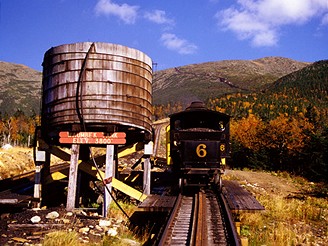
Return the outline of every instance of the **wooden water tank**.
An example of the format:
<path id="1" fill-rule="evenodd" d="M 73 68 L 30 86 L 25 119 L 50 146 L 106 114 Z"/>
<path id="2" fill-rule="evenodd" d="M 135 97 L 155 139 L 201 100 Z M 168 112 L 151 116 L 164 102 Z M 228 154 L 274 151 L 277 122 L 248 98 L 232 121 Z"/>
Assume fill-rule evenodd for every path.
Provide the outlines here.
<path id="1" fill-rule="evenodd" d="M 134 129 L 151 132 L 152 108 L 152 61 L 147 55 L 138 50 L 115 44 L 83 42 L 63 45 L 51 48 L 45 53 L 43 62 L 42 101 L 41 127 L 47 136 L 52 137 L 57 136 L 59 131 L 74 131 L 75 127 L 84 125 L 85 130 L 101 131 L 115 127 L 116 131 L 121 131 L 127 129 Z"/>

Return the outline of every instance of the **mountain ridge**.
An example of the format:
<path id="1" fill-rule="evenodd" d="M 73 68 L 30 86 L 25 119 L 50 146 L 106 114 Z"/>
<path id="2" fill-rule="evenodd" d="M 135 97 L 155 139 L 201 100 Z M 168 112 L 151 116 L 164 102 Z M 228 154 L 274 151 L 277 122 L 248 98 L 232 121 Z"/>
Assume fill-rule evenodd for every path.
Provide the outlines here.
<path id="1" fill-rule="evenodd" d="M 178 101 L 187 103 L 194 100 L 201 100 L 226 94 L 247 91 L 245 92 L 259 91 L 265 86 L 290 73 L 312 64 L 307 62 L 302 62 L 282 57 L 264 57 L 253 60 L 228 60 L 214 61 L 197 64 L 192 64 L 154 72 L 153 85 L 153 100 L 154 104 L 165 104 Z M 39 114 L 40 106 L 42 77 L 42 73 L 24 65 L 0 61 L 0 111 L 2 115 L 8 114 L 12 115 L 18 110 L 22 111 L 27 115 Z"/>
<path id="2" fill-rule="evenodd" d="M 23 112 L 27 115 L 31 115 L 39 113 L 39 109 L 41 94 L 41 89 L 42 73 L 26 66 L 21 64 L 17 64 L 6 62 L 0 61 L 0 111 L 4 116 L 5 114 L 12 115 L 18 110 Z"/>
<path id="3" fill-rule="evenodd" d="M 266 57 L 253 60 L 226 60 L 193 64 L 159 71 L 154 73 L 153 87 L 154 104 L 165 104 L 169 102 L 174 103 L 181 99 L 183 104 L 185 101 L 200 100 L 205 100 L 210 97 L 239 92 L 244 91 L 259 91 L 266 85 L 272 83 L 281 77 L 312 64 L 308 62 L 302 62 L 282 57 Z"/>

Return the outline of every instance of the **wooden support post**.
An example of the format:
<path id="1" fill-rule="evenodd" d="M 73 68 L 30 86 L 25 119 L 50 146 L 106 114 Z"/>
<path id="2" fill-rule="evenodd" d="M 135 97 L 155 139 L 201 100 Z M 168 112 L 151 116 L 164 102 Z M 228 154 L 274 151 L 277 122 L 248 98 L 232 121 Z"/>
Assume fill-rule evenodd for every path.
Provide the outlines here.
<path id="1" fill-rule="evenodd" d="M 67 201 L 66 210 L 69 211 L 73 211 L 75 207 L 76 201 L 76 195 L 77 179 L 78 169 L 79 149 L 80 145 L 76 144 L 72 144 L 71 151 L 70 167 L 69 172 L 69 179 L 68 186 Z"/>
<path id="2" fill-rule="evenodd" d="M 43 203 L 47 203 L 47 191 L 45 188 L 46 183 L 46 179 L 50 174 L 50 162 L 51 154 L 47 152 L 43 153 L 42 154 L 43 150 L 38 153 L 35 154 L 40 156 L 36 156 L 36 160 L 35 165 L 36 165 L 35 176 L 34 197 L 38 202 L 33 203 L 33 207 L 38 207 L 42 206 Z"/>
<path id="3" fill-rule="evenodd" d="M 153 153 L 153 142 L 149 142 L 148 144 L 145 144 L 144 149 L 144 165 L 143 182 L 144 194 L 149 195 L 151 191 L 151 168 L 150 155 L 154 154 Z"/>
<path id="4" fill-rule="evenodd" d="M 39 199 L 41 199 L 41 173 L 42 167 L 46 161 L 46 152 L 44 151 L 39 151 L 37 147 L 36 146 L 35 161 L 35 175 L 34 194 L 34 198 Z"/>
<path id="5" fill-rule="evenodd" d="M 150 176 L 151 169 L 150 156 L 145 156 L 144 163 L 144 169 L 143 182 L 144 192 L 142 192 L 146 195 L 149 195 L 151 190 L 150 184 L 151 182 L 151 174 Z"/>
<path id="6" fill-rule="evenodd" d="M 36 162 L 35 165 L 35 173 L 34 180 L 35 178 L 34 187 L 34 198 L 39 200 L 40 202 L 41 200 L 41 188 L 42 190 L 41 181 L 41 175 L 42 163 L 38 162 Z M 39 208 L 39 205 L 38 206 Z"/>
<path id="7" fill-rule="evenodd" d="M 77 201 L 76 202 L 76 206 L 80 207 L 82 205 L 87 205 L 87 203 L 84 191 L 87 189 L 88 181 L 85 173 L 81 172 L 80 168 L 80 164 L 79 166 L 77 180 L 76 193 L 76 197 Z M 79 161 L 85 162 L 89 161 L 90 157 L 90 149 L 89 145 L 81 144 L 79 148 Z"/>
<path id="8" fill-rule="evenodd" d="M 114 178 L 115 172 L 114 152 L 115 146 L 113 145 L 107 145 L 106 150 L 106 157 L 105 176 L 105 183 L 106 183 L 104 199 L 103 208 L 103 216 L 106 217 L 107 217 L 107 213 L 109 208 L 109 206 L 112 200 L 110 193 L 112 190 L 112 178 Z"/>

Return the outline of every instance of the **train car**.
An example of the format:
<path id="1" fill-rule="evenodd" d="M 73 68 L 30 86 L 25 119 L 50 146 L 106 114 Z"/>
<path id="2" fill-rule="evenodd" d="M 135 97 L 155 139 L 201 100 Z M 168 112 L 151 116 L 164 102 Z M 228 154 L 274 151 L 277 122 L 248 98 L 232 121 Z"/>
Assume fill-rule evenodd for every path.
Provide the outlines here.
<path id="1" fill-rule="evenodd" d="M 205 107 L 203 102 L 193 102 L 190 106 L 183 111 L 170 115 L 170 123 L 168 137 L 168 150 L 173 172 L 178 174 L 180 188 L 182 189 L 187 186 L 205 186 L 212 182 L 216 184 L 221 188 L 222 185 L 221 176 L 224 170 L 226 157 L 229 157 L 229 126 L 230 116 L 216 111 L 209 110 Z"/>

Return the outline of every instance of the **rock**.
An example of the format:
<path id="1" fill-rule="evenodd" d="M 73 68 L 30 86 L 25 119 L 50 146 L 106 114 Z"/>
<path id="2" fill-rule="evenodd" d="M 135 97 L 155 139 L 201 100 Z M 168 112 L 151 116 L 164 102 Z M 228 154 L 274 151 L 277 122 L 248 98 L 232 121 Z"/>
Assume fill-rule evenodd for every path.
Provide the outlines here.
<path id="1" fill-rule="evenodd" d="M 94 236 L 102 237 L 102 234 L 99 234 L 101 233 L 94 231 L 92 228 L 89 233 Z"/>
<path id="2" fill-rule="evenodd" d="M 121 219 L 117 219 L 116 222 L 118 224 L 120 224 L 124 221 Z"/>
<path id="3" fill-rule="evenodd" d="M 117 232 L 116 228 L 111 228 L 107 231 L 107 235 L 110 236 L 114 237 L 117 236 L 118 232 Z"/>
<path id="4" fill-rule="evenodd" d="M 62 222 L 65 224 L 69 224 L 71 221 L 68 219 L 62 219 Z"/>
<path id="5" fill-rule="evenodd" d="M 35 224 L 35 223 L 39 223 L 41 221 L 41 217 L 39 216 L 34 216 L 30 219 L 31 221 L 31 222 Z"/>
<path id="6" fill-rule="evenodd" d="M 59 213 L 55 211 L 48 213 L 46 216 L 47 219 L 54 219 L 59 217 Z"/>
<path id="7" fill-rule="evenodd" d="M 95 228 L 97 231 L 102 232 L 103 232 L 103 228 L 101 226 L 97 225 L 96 224 Z"/>
<path id="8" fill-rule="evenodd" d="M 88 215 L 85 211 L 81 210 L 80 213 L 82 215 L 87 216 Z"/>
<path id="9" fill-rule="evenodd" d="M 102 227 L 109 227 L 111 225 L 111 221 L 110 220 L 100 219 L 99 222 L 99 226 Z"/>
<path id="10" fill-rule="evenodd" d="M 67 211 L 66 216 L 70 217 L 74 215 L 73 214 L 72 212 L 68 212 Z"/>
<path id="11" fill-rule="evenodd" d="M 99 214 L 96 212 L 92 213 L 91 212 L 90 216 L 99 217 Z"/>
<path id="12" fill-rule="evenodd" d="M 84 238 L 79 238 L 79 240 L 83 243 L 89 243 L 89 241 L 90 241 L 88 237 L 82 237 Z"/>
<path id="13" fill-rule="evenodd" d="M 13 148 L 13 146 L 9 144 L 6 144 L 1 147 L 6 150 Z"/>
<path id="14" fill-rule="evenodd" d="M 137 242 L 127 238 L 123 238 L 125 239 L 121 239 L 121 241 L 122 245 L 137 246 L 138 246 L 141 244 Z"/>
<path id="15" fill-rule="evenodd" d="M 79 229 L 79 233 L 87 234 L 90 230 L 90 228 L 88 227 L 84 227 Z"/>

